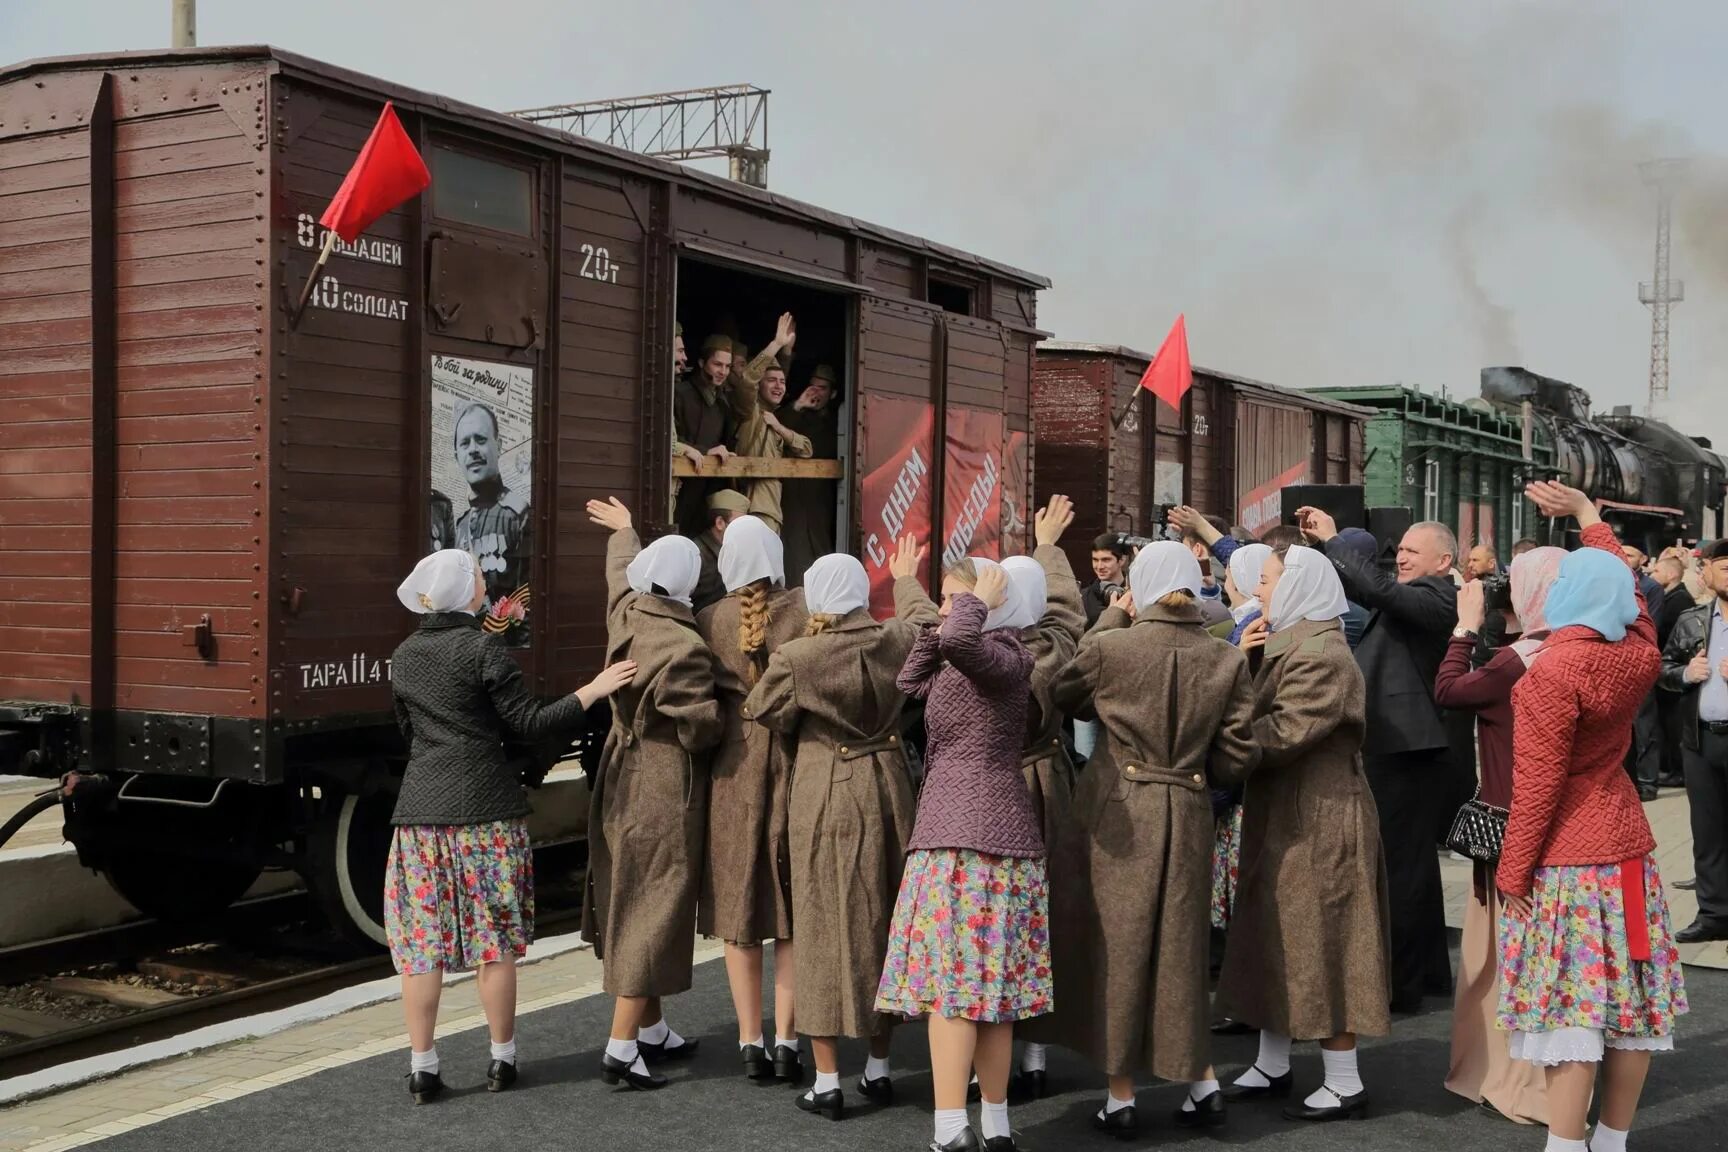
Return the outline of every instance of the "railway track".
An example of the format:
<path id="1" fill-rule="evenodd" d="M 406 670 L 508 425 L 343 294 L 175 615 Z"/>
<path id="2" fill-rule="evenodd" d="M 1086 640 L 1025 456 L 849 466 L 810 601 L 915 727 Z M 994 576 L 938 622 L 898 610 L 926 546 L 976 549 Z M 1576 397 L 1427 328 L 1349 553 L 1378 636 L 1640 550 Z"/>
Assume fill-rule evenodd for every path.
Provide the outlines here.
<path id="1" fill-rule="evenodd" d="M 392 964 L 383 951 L 358 953 L 320 922 L 306 893 L 293 893 L 236 903 L 215 923 L 176 926 L 149 921 L 0 950 L 0 992 L 29 1006 L 12 1009 L 0 998 L 0 1080 L 181 1035 L 208 1026 L 290 1007 L 351 986 L 392 975 Z M 537 860 L 544 877 L 536 932 L 542 936 L 573 929 L 579 919 L 580 875 Z M 39 1010 L 46 1004 L 67 1014 Z M 31 1027 L 19 1033 L 17 1020 Z"/>

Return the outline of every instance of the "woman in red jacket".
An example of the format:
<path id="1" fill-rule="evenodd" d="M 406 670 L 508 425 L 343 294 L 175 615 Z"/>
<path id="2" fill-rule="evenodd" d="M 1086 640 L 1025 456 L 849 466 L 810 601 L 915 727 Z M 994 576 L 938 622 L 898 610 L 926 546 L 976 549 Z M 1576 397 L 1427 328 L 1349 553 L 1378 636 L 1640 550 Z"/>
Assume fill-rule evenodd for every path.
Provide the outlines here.
<path id="1" fill-rule="evenodd" d="M 1544 612 L 1547 593 L 1568 553 L 1559 547 L 1539 547 L 1514 559 L 1510 569 L 1511 601 L 1523 632 L 1517 643 L 1500 648 L 1484 666 L 1472 670 L 1472 657 L 1486 620 L 1484 585 L 1479 579 L 1462 585 L 1458 595 L 1458 623 L 1436 677 L 1433 699 L 1444 708 L 1475 713 L 1480 765 L 1479 799 L 1503 811 L 1511 807 L 1513 787 L 1513 690 L 1550 635 Z M 1548 1111 L 1542 1070 L 1522 1060 L 1510 1060 L 1505 1039 L 1495 1027 L 1499 1007 L 1497 923 L 1502 904 L 1494 882 L 1494 861 L 1474 864 L 1473 891 L 1465 906 L 1446 1089 L 1518 1123 L 1547 1124 Z"/>
<path id="2" fill-rule="evenodd" d="M 1675 1019 L 1687 1010 L 1682 974 L 1653 852 L 1655 842 L 1634 785 L 1621 767 L 1638 709 L 1653 684 L 1661 661 L 1652 622 L 1608 527 L 1601 523 L 1588 496 L 1559 484 L 1537 483 L 1527 492 L 1544 516 L 1576 516 L 1586 547 L 1566 557 L 1546 601 L 1550 637 L 1513 691 L 1514 757 L 1512 805 L 1496 879 L 1502 898 L 1499 1027 L 1511 1033 L 1511 1056 L 1545 1067 L 1550 1115 L 1548 1152 L 1586 1152 L 1586 1119 L 1600 1062 L 1605 1083 L 1590 1152 L 1623 1152 L 1653 1051 L 1672 1050 Z"/>

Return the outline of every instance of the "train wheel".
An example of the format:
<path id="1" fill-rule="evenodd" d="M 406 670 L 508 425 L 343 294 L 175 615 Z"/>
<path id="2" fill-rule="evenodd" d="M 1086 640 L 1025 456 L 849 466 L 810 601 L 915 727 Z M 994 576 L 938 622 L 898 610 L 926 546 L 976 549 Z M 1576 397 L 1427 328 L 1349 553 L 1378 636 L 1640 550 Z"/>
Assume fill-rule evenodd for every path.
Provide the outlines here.
<path id="1" fill-rule="evenodd" d="M 256 882 L 263 868 L 257 864 L 237 861 L 187 857 L 153 849 L 128 847 L 110 853 L 103 870 L 110 886 L 140 912 L 157 919 L 174 922 L 194 921 L 216 915 L 239 899 Z"/>
<path id="2" fill-rule="evenodd" d="M 326 917 L 339 932 L 356 944 L 381 948 L 387 944 L 383 921 L 383 894 L 386 864 L 393 831 L 390 820 L 396 798 L 391 794 L 347 795 L 334 796 L 317 818 L 311 832 L 308 883 Z"/>

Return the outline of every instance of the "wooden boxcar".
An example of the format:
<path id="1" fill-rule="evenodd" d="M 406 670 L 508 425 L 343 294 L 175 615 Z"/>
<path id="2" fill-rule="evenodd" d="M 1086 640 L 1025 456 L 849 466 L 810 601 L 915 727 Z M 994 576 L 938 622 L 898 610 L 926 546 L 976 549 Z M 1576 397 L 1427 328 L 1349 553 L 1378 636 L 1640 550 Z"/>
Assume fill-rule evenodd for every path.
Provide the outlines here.
<path id="1" fill-rule="evenodd" d="M 1076 502 L 1076 523 L 1064 545 L 1081 571 L 1093 537 L 1108 531 L 1148 534 L 1161 507 L 1183 502 L 1259 533 L 1279 522 L 1281 489 L 1288 485 L 1362 483 L 1364 426 L 1369 410 L 1196 366 L 1192 386 L 1178 410 L 1137 388 L 1151 357 L 1122 346 L 1048 341 L 1038 345 L 1033 383 L 1033 412 L 1038 455 L 1037 496 L 1064 491 Z"/>
<path id="2" fill-rule="evenodd" d="M 835 477 L 834 537 L 882 575 L 892 537 L 908 530 L 964 550 L 1019 551 L 1025 544 L 1030 467 L 1029 404 L 1039 276 L 788 199 L 266 47 L 121 54 L 30 62 L 0 71 L 0 584 L 0 772 L 85 773 L 67 825 L 81 856 L 148 912 L 192 912 L 231 900 L 266 866 L 296 867 L 349 923 L 376 939 L 387 819 L 404 752 L 392 718 L 389 655 L 413 624 L 393 596 L 400 578 L 469 511 L 451 425 L 483 397 L 496 443 L 493 482 L 508 493 L 523 621 L 502 620 L 533 687 L 547 697 L 571 691 L 598 667 L 604 641 L 603 534 L 584 517 L 586 499 L 621 494 L 651 536 L 665 530 L 672 487 L 673 332 L 725 331 L 760 347 L 785 308 L 800 318 L 794 388 L 822 361 L 842 377 L 838 462 L 800 472 Z M 333 253 L 301 315 L 294 308 L 325 238 L 317 222 L 389 99 L 431 169 L 433 186 Z M 570 749 L 522 750 L 529 776 Z"/>

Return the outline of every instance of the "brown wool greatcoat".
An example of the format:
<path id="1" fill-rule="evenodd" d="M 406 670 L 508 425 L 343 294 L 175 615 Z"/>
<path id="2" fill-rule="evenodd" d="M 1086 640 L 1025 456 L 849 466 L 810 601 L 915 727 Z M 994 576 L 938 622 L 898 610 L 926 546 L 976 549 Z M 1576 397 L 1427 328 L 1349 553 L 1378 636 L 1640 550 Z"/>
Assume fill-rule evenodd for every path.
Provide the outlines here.
<path id="1" fill-rule="evenodd" d="M 1205 632 L 1197 606 L 1150 605 L 1130 628 L 1121 610 L 1107 610 L 1056 683 L 1055 703 L 1073 715 L 1101 722 L 1098 745 L 1075 790 L 1069 833 L 1061 838 L 1051 877 L 1051 934 L 1056 976 L 1054 1038 L 1088 1057 L 1107 1075 L 1151 1074 L 1168 1080 L 1197 1081 L 1210 1062 L 1208 1018 L 1208 944 L 1214 823 L 1208 785 L 1238 785 L 1260 758 L 1252 740 L 1253 691 L 1242 653 Z"/>
<path id="2" fill-rule="evenodd" d="M 1250 1025 L 1304 1040 L 1327 1038 L 1343 1032 L 1383 1036 L 1389 1028 L 1389 928 L 1386 879 L 1376 807 L 1360 762 L 1365 720 L 1364 683 L 1339 621 L 1301 621 L 1272 635 L 1257 677 L 1254 737 L 1263 761 L 1245 787 L 1239 880 L 1217 993 L 1218 1011 Z"/>
<path id="3" fill-rule="evenodd" d="M 790 939 L 793 931 L 786 821 L 791 769 L 789 750 L 773 732 L 744 718 L 744 703 L 749 690 L 750 661 L 739 649 L 740 598 L 732 594 L 698 615 L 697 627 L 715 657 L 715 687 L 725 733 L 710 766 L 707 845 L 698 904 L 697 930 L 703 935 L 750 947 L 767 940 Z M 763 661 L 787 642 L 803 634 L 808 617 L 802 591 L 780 589 L 767 593 L 769 616 Z"/>
<path id="4" fill-rule="evenodd" d="M 798 1026 L 806 1035 L 866 1037 L 887 1026 L 874 1007 L 904 860 L 916 813 L 915 797 L 898 727 L 904 699 L 894 683 L 915 638 L 915 630 L 895 621 L 876 623 L 866 609 L 857 609 L 817 636 L 793 640 L 778 649 L 744 707 L 750 717 L 796 741 L 789 819 Z"/>
<path id="5" fill-rule="evenodd" d="M 1051 697 L 1057 677 L 1073 659 L 1086 624 L 1080 589 L 1064 552 L 1057 546 L 1038 546 L 1032 554 L 1045 571 L 1048 595 L 1046 607 L 1038 623 L 1021 631 L 1021 640 L 1034 657 L 1028 713 L 1028 736 L 1021 764 L 1049 858 L 1054 859 L 1054 847 L 1067 821 L 1075 773 L 1060 739 L 1063 715 Z M 914 627 L 939 623 L 938 608 L 914 577 L 896 580 L 894 590 L 898 618 Z"/>
<path id="6" fill-rule="evenodd" d="M 603 962 L 603 989 L 610 995 L 640 997 L 674 995 L 691 986 L 697 895 L 706 828 L 707 752 L 722 736 L 722 723 L 714 692 L 713 657 L 699 635 L 689 608 L 660 597 L 636 594 L 628 585 L 626 569 L 641 547 L 633 529 L 613 533 L 606 552 L 609 601 L 607 664 L 629 658 L 639 664 L 634 680 L 612 697 L 613 718 L 592 790 L 590 821 L 590 857 L 582 932 Z"/>

